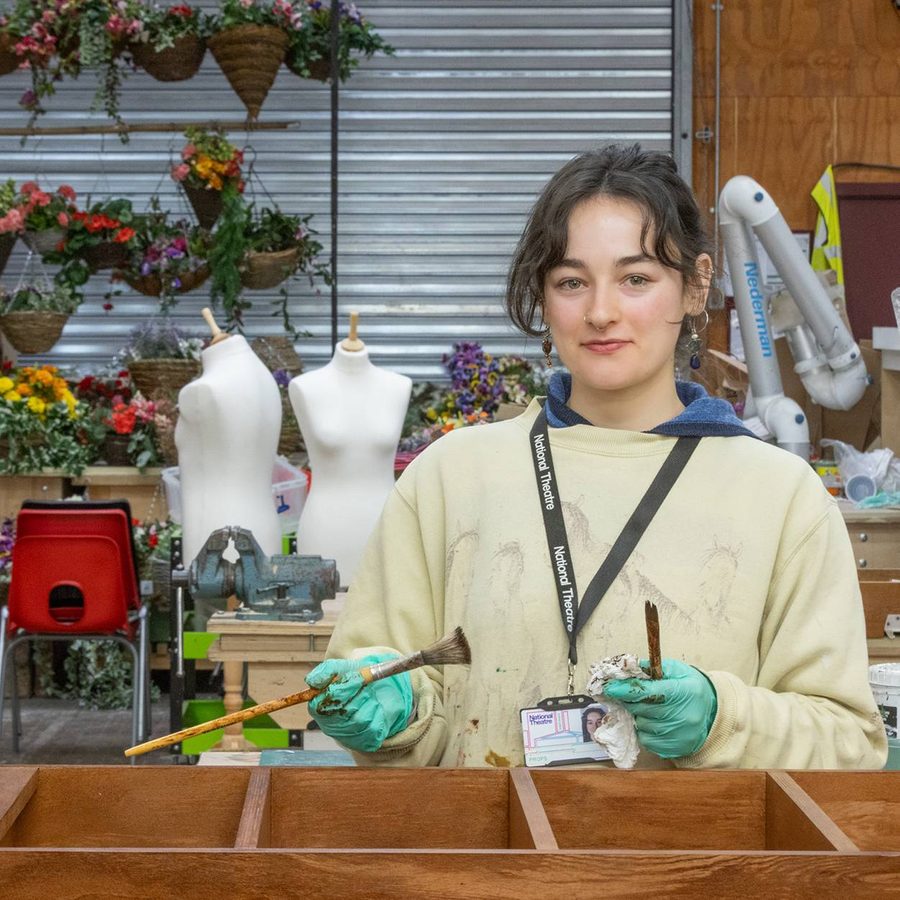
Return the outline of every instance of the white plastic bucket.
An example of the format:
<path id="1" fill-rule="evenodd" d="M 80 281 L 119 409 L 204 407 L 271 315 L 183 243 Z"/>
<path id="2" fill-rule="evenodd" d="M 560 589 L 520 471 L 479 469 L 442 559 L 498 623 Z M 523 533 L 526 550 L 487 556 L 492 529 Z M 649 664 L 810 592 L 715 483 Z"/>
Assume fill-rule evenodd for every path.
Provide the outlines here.
<path id="1" fill-rule="evenodd" d="M 881 711 L 888 739 L 894 739 L 900 737 L 898 733 L 898 712 L 900 712 L 900 663 L 883 663 L 869 666 L 869 680 L 875 701 Z"/>

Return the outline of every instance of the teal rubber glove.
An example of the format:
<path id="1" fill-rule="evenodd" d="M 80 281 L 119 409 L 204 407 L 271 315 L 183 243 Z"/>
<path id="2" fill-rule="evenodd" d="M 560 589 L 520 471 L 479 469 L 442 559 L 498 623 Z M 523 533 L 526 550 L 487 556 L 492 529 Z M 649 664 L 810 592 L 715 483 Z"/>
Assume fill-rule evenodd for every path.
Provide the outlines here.
<path id="1" fill-rule="evenodd" d="M 310 713 L 323 732 L 350 749 L 362 752 L 372 752 L 379 749 L 385 740 L 404 729 L 412 713 L 414 696 L 409 672 L 364 684 L 358 671 L 362 667 L 398 657 L 394 655 L 368 655 L 359 660 L 332 659 L 324 661 L 307 675 L 306 680 L 311 687 L 328 689 L 308 703 Z M 338 680 L 328 684 L 337 676 Z"/>
<path id="2" fill-rule="evenodd" d="M 676 660 L 663 659 L 663 680 L 627 679 L 607 682 L 603 690 L 604 695 L 623 704 L 634 717 L 639 744 L 647 750 L 665 759 L 684 757 L 697 752 L 705 742 L 717 714 L 717 698 L 715 689 L 707 677 L 696 668 Z M 646 669 L 649 661 L 640 659 L 640 666 Z M 663 698 L 650 702 L 648 698 Z"/>

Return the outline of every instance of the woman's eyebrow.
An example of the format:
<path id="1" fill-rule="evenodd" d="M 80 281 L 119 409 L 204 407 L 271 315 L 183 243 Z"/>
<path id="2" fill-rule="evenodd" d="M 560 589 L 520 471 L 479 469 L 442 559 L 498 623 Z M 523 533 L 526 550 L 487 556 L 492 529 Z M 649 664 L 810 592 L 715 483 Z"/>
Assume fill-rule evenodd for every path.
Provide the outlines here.
<path id="1" fill-rule="evenodd" d="M 643 252 L 635 254 L 617 259 L 615 265 L 619 268 L 642 263 L 657 263 L 660 261 L 655 257 Z"/>

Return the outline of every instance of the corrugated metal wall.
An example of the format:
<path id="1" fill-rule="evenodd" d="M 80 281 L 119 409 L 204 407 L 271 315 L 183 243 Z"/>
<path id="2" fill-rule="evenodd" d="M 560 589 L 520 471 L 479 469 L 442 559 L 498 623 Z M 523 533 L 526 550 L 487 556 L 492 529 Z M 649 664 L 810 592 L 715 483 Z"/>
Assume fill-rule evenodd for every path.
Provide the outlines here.
<path id="1" fill-rule="evenodd" d="M 549 176 L 575 153 L 611 140 L 638 141 L 649 147 L 672 150 L 673 3 L 656 0 L 571 0 L 558 4 L 526 0 L 430 2 L 426 0 L 367 0 L 361 9 L 398 53 L 365 62 L 340 92 L 339 290 L 342 331 L 350 308 L 361 311 L 361 334 L 376 362 L 417 378 L 440 378 L 442 356 L 458 339 L 480 340 L 490 351 L 539 353 L 536 341 L 527 341 L 507 326 L 501 304 L 507 261 L 535 196 Z M 164 208 L 184 214 L 188 208 L 167 173 L 183 142 L 181 134 L 136 133 L 125 146 L 114 136 L 33 136 L 21 147 L 17 138 L 0 138 L 0 177 L 35 178 L 50 189 L 68 181 L 81 195 L 130 197 L 140 211 L 157 192 Z M 233 140 L 252 143 L 260 182 L 286 211 L 310 213 L 328 254 L 330 239 L 329 87 L 301 80 L 283 69 L 263 107 L 262 120 L 294 120 L 298 127 L 284 131 L 230 132 Z M 199 75 L 188 82 L 163 84 L 139 71 L 126 82 L 120 107 L 127 122 L 243 119 L 245 111 L 209 54 Z M 108 281 L 94 276 L 86 299 L 50 358 L 88 370 L 108 361 L 138 321 L 155 313 L 154 301 L 125 290 L 109 314 L 101 309 Z M 309 368 L 323 363 L 331 355 L 329 287 L 316 294 L 304 281 L 294 281 L 291 295 L 297 325 L 313 334 L 297 344 Z M 90 75 L 61 85 L 39 125 L 85 123 L 94 85 Z M 0 106 L 5 126 L 24 124 L 25 114 L 11 113 L 28 79 L 19 73 L 0 79 Z M 247 335 L 278 333 L 277 320 L 268 317 L 275 292 L 253 292 Z M 207 298 L 204 290 L 184 296 L 174 312 L 179 324 L 202 328 L 199 310 Z M 25 256 L 20 243 L 2 281 L 11 288 Z M 257 183 L 257 201 L 267 199 Z"/>

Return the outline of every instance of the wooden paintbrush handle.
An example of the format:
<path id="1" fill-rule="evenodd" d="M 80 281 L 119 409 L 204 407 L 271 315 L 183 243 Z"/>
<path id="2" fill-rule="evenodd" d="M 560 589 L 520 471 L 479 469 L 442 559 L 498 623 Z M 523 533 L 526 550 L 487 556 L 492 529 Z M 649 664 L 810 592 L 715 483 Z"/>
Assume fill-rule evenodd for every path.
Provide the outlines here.
<path id="1" fill-rule="evenodd" d="M 645 601 L 645 617 L 648 641 L 649 673 L 652 680 L 660 680 L 664 677 L 662 665 L 658 611 L 657 606 L 650 601 Z"/>
<path id="2" fill-rule="evenodd" d="M 124 751 L 125 757 L 139 755 L 177 743 L 185 739 L 266 714 L 294 705 L 307 702 L 322 693 L 326 688 L 311 688 L 238 711 L 146 742 L 129 748 Z"/>

